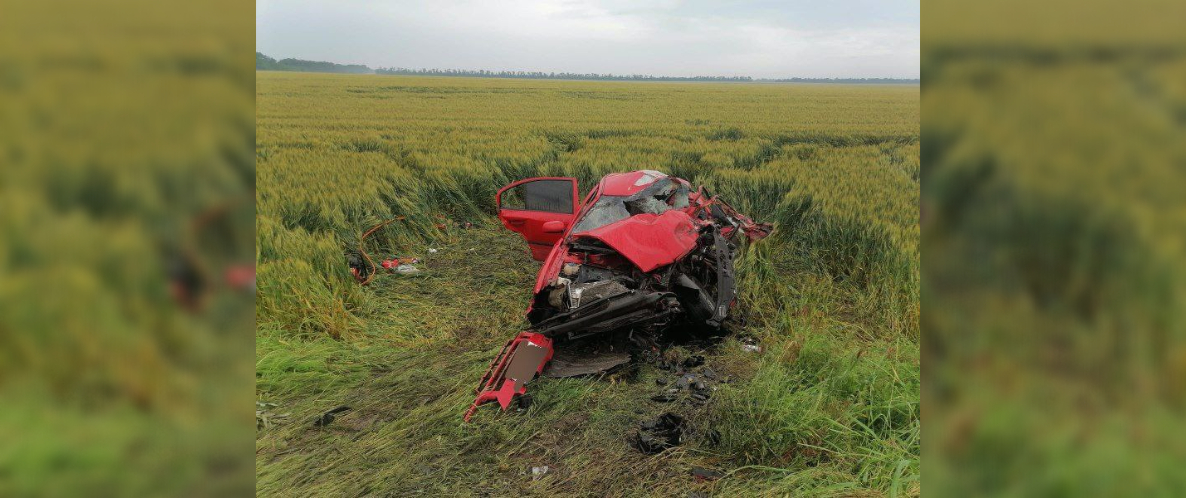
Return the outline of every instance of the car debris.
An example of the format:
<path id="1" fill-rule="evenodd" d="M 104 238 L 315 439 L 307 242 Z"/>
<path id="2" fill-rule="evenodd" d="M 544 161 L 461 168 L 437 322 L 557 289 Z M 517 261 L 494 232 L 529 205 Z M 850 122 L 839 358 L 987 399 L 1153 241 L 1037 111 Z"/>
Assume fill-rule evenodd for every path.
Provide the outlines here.
<path id="1" fill-rule="evenodd" d="M 632 358 L 623 346 L 616 347 L 612 344 L 606 343 L 591 343 L 587 343 L 557 350 L 551 361 L 542 373 L 543 377 L 556 378 L 565 378 L 615 372 L 630 362 Z"/>
<path id="2" fill-rule="evenodd" d="M 421 263 L 420 258 L 410 257 L 412 258 L 406 257 L 401 258 L 399 257 L 394 257 L 382 261 L 381 266 L 386 269 L 392 270 L 405 265 L 415 265 Z"/>
<path id="3" fill-rule="evenodd" d="M 682 416 L 667 412 L 652 420 L 640 423 L 639 429 L 631 439 L 631 443 L 642 452 L 648 454 L 656 454 L 668 449 L 682 444 L 686 424 Z"/>
<path id="4" fill-rule="evenodd" d="M 514 363 L 520 346 L 542 349 L 521 360 L 520 374 L 560 371 L 579 376 L 603 372 L 658 352 L 665 343 L 719 333 L 736 303 L 734 261 L 741 243 L 758 241 L 771 233 L 773 225 L 754 222 L 702 187 L 694 188 L 688 181 L 651 170 L 606 175 L 580 203 L 575 178 L 543 177 L 517 181 L 500 190 L 495 199 L 503 226 L 524 236 L 533 258 L 543 262 L 527 311 L 530 328 L 512 340 L 498 354 L 476 390 L 476 399 L 463 418 L 468 421 L 479 405 L 497 400 L 505 411 L 513 397 L 523 394 L 530 377 L 507 376 L 507 361 Z M 703 356 L 692 356 L 678 366 L 688 370 L 704 363 Z M 549 368 L 556 347 L 556 366 Z M 592 343 L 614 347 L 588 347 Z"/>
<path id="5" fill-rule="evenodd" d="M 352 408 L 348 406 L 339 406 L 324 413 L 315 419 L 313 425 L 316 427 L 325 427 L 332 423 L 335 419 L 336 414 L 351 410 Z"/>
<path id="6" fill-rule="evenodd" d="M 399 264 L 394 270 L 395 273 L 403 275 L 412 275 L 420 273 L 421 271 L 419 268 L 410 264 Z"/>
<path id="7" fill-rule="evenodd" d="M 515 407 L 516 412 L 525 412 L 529 409 L 533 402 L 533 397 L 529 394 L 521 394 L 523 395 L 517 396 L 513 399 L 513 403 Z"/>
<path id="8" fill-rule="evenodd" d="M 761 347 L 755 344 L 742 344 L 741 349 L 746 352 L 755 353 L 759 353 L 762 351 Z"/>
<path id="9" fill-rule="evenodd" d="M 546 466 L 537 466 L 531 468 L 531 472 L 533 480 L 538 480 L 542 478 L 549 473 L 551 467 L 544 465 Z"/>
<path id="10" fill-rule="evenodd" d="M 679 389 L 670 389 L 662 393 L 651 396 L 653 401 L 665 403 L 674 401 L 679 398 Z"/>
<path id="11" fill-rule="evenodd" d="M 492 362 L 478 389 L 478 395 L 463 417 L 467 423 L 479 406 L 488 402 L 497 401 L 504 411 L 509 407 L 513 399 L 526 393 L 526 384 L 535 378 L 543 369 L 552 356 L 553 352 L 551 340 L 542 334 L 527 332 L 522 332 L 507 343 Z"/>

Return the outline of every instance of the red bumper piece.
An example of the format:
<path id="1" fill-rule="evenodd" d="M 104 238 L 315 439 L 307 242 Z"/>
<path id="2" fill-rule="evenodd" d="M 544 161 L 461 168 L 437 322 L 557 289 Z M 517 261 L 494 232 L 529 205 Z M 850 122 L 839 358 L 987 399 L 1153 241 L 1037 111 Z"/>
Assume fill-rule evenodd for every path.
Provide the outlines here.
<path id="1" fill-rule="evenodd" d="M 526 393 L 526 384 L 542 371 L 552 357 L 553 352 L 551 340 L 543 335 L 529 332 L 522 332 L 508 342 L 495 359 L 476 390 L 476 399 L 464 415 L 464 419 L 467 423 L 480 405 L 496 400 L 504 411 L 515 397 Z"/>

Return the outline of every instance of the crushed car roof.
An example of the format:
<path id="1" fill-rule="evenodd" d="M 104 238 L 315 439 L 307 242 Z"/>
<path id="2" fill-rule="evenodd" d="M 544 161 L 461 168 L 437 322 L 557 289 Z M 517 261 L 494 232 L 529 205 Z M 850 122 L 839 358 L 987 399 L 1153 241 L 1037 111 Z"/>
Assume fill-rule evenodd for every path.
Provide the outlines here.
<path id="1" fill-rule="evenodd" d="M 628 196 L 642 190 L 653 183 L 658 179 L 667 177 L 667 175 L 658 171 L 652 170 L 641 170 L 632 172 L 611 174 L 605 176 L 601 183 L 601 195 L 622 196 Z"/>

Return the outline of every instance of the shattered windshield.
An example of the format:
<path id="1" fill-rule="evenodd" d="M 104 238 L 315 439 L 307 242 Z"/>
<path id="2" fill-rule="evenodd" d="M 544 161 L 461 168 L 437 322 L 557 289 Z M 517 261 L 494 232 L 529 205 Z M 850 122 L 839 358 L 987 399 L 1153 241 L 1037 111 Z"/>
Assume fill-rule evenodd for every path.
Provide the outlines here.
<path id="1" fill-rule="evenodd" d="M 572 233 L 579 233 L 596 229 L 638 214 L 661 214 L 671 209 L 680 209 L 688 207 L 689 188 L 668 178 L 657 181 L 649 187 L 631 196 L 601 196 L 574 228 Z"/>
<path id="2" fill-rule="evenodd" d="M 573 230 L 574 233 L 589 231 L 629 217 L 630 215 L 625 206 L 623 201 L 627 197 L 617 196 L 602 196 L 578 223 Z"/>

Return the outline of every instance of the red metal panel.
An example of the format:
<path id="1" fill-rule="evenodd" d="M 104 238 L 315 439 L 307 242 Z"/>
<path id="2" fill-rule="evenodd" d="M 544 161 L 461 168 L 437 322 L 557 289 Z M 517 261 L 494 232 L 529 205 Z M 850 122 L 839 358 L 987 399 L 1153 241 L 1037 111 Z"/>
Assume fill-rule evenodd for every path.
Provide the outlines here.
<path id="1" fill-rule="evenodd" d="M 517 350 L 525 342 L 545 350 L 543 357 L 535 368 L 535 375 L 539 374 L 551 359 L 553 352 L 551 340 L 540 334 L 528 332 L 522 332 L 507 343 L 496 358 L 492 362 L 490 367 L 477 388 L 475 400 L 463 416 L 463 420 L 468 422 L 481 405 L 496 400 L 504 411 L 515 397 L 526 393 L 526 384 L 530 379 L 514 379 L 508 376 L 508 368 L 513 361 Z M 520 384 L 517 388 L 517 380 Z"/>
<path id="2" fill-rule="evenodd" d="M 644 272 L 649 272 L 657 268 L 677 261 L 695 248 L 698 234 L 696 225 L 691 217 L 682 210 L 669 210 L 660 215 L 648 214 L 640 214 L 587 232 L 583 232 L 578 236 L 594 238 L 603 242 L 629 260 Z"/>

